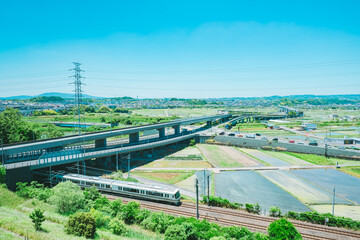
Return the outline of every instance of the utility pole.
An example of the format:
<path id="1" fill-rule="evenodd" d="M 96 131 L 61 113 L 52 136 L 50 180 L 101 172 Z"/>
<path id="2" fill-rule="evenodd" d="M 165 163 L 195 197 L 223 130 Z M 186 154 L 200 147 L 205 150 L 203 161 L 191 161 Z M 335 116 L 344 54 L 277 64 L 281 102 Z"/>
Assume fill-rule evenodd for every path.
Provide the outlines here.
<path id="1" fill-rule="evenodd" d="M 210 190 L 210 176 L 208 173 L 207 178 L 207 185 L 208 189 L 207 194 L 208 192 L 207 198 L 208 206 L 210 206 L 209 200 Z"/>
<path id="2" fill-rule="evenodd" d="M 334 211 L 335 197 L 335 185 L 333 185 L 333 196 L 332 209 L 332 214 L 334 217 Z"/>
<path id="3" fill-rule="evenodd" d="M 199 219 L 199 208 L 198 204 L 199 200 L 198 193 L 198 179 L 195 180 L 196 195 L 196 218 Z"/>
<path id="4" fill-rule="evenodd" d="M 78 119 L 79 136 L 80 134 L 81 136 L 81 110 L 82 94 L 83 90 L 82 92 L 81 86 L 84 85 L 81 80 L 83 77 L 81 76 L 81 72 L 85 72 L 84 71 L 80 69 L 80 67 L 81 63 L 75 62 L 72 63 L 76 66 L 72 69 L 69 70 L 74 71 L 74 75 L 73 75 L 69 77 L 74 78 L 74 82 L 70 83 L 73 84 L 74 84 L 75 88 L 74 93 L 75 97 L 74 102 L 74 113 L 75 111 L 75 107 L 77 107 Z"/>
<path id="5" fill-rule="evenodd" d="M 206 172 L 204 168 L 204 170 L 203 185 L 203 196 L 207 195 L 206 194 Z"/>
<path id="6" fill-rule="evenodd" d="M 128 178 L 130 178 L 130 152 L 128 155 Z"/>

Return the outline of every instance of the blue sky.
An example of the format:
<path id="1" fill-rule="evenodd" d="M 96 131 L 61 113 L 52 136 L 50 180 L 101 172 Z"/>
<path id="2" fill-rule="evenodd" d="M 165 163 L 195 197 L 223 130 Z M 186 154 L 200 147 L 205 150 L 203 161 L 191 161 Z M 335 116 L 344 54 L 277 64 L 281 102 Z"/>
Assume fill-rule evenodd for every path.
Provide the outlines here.
<path id="1" fill-rule="evenodd" d="M 16 95 L 34 95 L 46 92 L 71 92 L 72 88 L 69 70 L 73 61 L 80 61 L 85 72 L 85 94 L 110 97 L 130 96 L 142 98 L 149 97 L 182 97 L 186 98 L 223 97 L 242 97 L 305 94 L 360 94 L 360 0 L 333 1 L 206 1 L 26 1 L 19 1 L 1 1 L 0 6 L 0 97 Z"/>

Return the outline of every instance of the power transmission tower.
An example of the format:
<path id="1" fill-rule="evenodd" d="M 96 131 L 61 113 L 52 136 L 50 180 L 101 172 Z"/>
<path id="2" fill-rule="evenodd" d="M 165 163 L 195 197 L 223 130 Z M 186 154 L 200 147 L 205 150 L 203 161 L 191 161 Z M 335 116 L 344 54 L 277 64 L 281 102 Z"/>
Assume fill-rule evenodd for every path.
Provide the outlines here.
<path id="1" fill-rule="evenodd" d="M 80 67 L 81 63 L 75 62 L 72 63 L 76 66 L 72 69 L 70 69 L 70 71 L 74 71 L 74 75 L 73 75 L 69 77 L 74 78 L 74 82 L 70 83 L 75 85 L 74 95 L 75 99 L 74 100 L 74 116 L 75 114 L 75 110 L 77 107 L 78 119 L 78 127 L 79 135 L 81 135 L 81 110 L 82 94 L 83 90 L 82 92 L 81 86 L 85 84 L 83 84 L 81 79 L 85 77 L 81 76 L 81 72 L 85 72 L 84 71 L 80 69 Z"/>

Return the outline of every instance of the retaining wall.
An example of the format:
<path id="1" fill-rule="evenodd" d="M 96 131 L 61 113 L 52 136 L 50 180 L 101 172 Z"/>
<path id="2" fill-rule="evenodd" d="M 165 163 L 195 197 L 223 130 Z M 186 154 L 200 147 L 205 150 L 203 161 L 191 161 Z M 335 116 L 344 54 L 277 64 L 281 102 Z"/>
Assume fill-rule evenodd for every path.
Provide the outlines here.
<path id="1" fill-rule="evenodd" d="M 278 147 L 285 148 L 286 151 L 311 154 L 324 155 L 326 150 L 325 147 L 312 146 L 288 143 L 277 142 L 273 142 L 270 140 L 262 140 L 245 138 L 225 136 L 216 136 L 214 139 L 215 141 L 227 144 L 232 145 L 243 147 L 254 148 L 261 148 L 265 146 L 273 147 L 274 148 Z M 327 155 L 331 157 L 342 158 L 351 158 L 355 160 L 360 160 L 360 153 L 355 151 L 348 150 L 344 150 L 328 148 L 327 151 Z"/>

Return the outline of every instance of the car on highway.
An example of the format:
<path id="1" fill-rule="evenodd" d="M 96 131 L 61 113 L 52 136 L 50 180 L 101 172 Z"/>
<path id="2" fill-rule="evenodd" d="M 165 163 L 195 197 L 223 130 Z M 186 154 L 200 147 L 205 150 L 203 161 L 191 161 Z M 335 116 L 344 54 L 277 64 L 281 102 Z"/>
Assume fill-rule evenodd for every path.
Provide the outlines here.
<path id="1" fill-rule="evenodd" d="M 299 142 L 296 144 L 304 145 L 304 142 Z"/>
<path id="2" fill-rule="evenodd" d="M 239 134 L 238 137 L 245 137 L 243 135 Z"/>
<path id="3" fill-rule="evenodd" d="M 274 142 L 278 142 L 280 140 L 277 138 L 273 138 L 272 141 Z"/>
<path id="4" fill-rule="evenodd" d="M 261 136 L 261 140 L 265 140 L 266 142 L 267 138 L 268 137 L 263 136 L 262 138 Z"/>
<path id="5" fill-rule="evenodd" d="M 295 141 L 293 140 L 289 140 L 289 143 L 295 143 Z"/>
<path id="6" fill-rule="evenodd" d="M 229 133 L 228 136 L 235 136 L 235 133 Z"/>
<path id="7" fill-rule="evenodd" d="M 255 139 L 255 134 L 248 133 L 250 134 L 246 134 L 246 138 L 251 138 Z"/>
<path id="8" fill-rule="evenodd" d="M 219 135 L 225 135 L 225 132 L 220 132 Z"/>
<path id="9" fill-rule="evenodd" d="M 313 141 L 308 144 L 311 146 L 318 146 L 318 143 L 315 141 Z"/>
<path id="10" fill-rule="evenodd" d="M 261 134 L 259 133 L 254 134 L 257 136 L 261 136 Z"/>

